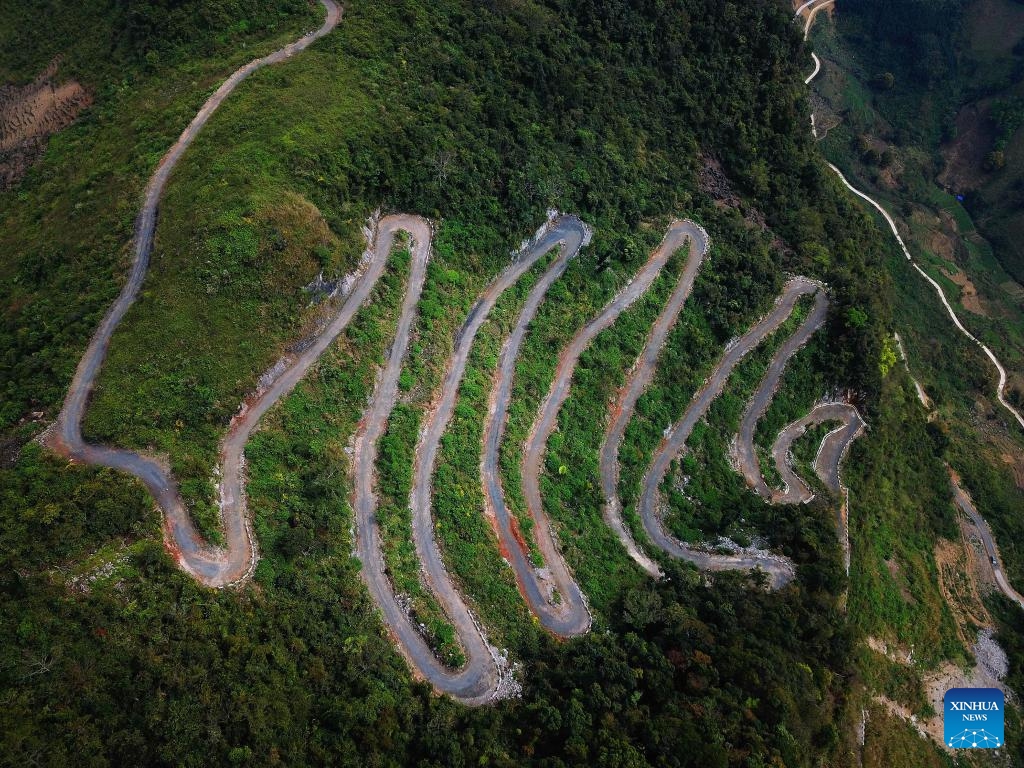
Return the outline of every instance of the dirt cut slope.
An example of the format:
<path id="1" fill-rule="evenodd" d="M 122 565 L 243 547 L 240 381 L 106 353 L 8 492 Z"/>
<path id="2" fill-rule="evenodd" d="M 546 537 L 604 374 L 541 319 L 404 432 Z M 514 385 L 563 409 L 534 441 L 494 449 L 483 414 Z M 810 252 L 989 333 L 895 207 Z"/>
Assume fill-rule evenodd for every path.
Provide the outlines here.
<path id="1" fill-rule="evenodd" d="M 45 149 L 49 137 L 71 124 L 82 110 L 92 103 L 92 95 L 77 82 L 72 80 L 57 85 L 56 77 L 60 62 L 57 57 L 27 85 L 0 85 L 0 191 L 12 188 L 24 175 L 30 166 L 39 159 Z"/>

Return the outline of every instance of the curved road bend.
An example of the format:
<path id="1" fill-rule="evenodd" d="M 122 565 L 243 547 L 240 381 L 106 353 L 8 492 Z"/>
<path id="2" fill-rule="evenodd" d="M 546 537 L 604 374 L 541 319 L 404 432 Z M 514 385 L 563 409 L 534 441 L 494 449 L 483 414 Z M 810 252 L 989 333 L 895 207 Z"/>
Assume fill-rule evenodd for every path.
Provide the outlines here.
<path id="1" fill-rule="evenodd" d="M 381 572 L 383 560 L 377 555 L 374 577 L 385 600 L 378 600 L 403 653 L 411 665 L 437 688 L 468 704 L 486 703 L 500 692 L 501 675 L 498 662 L 478 623 L 448 575 L 435 537 L 432 513 L 432 482 L 440 442 L 452 415 L 475 337 L 501 294 L 548 252 L 559 245 L 574 254 L 587 239 L 588 231 L 579 219 L 567 215 L 545 226 L 529 246 L 487 288 L 474 304 L 457 334 L 454 349 L 448 361 L 440 392 L 434 397 L 432 410 L 426 415 L 414 456 L 413 480 L 410 502 L 414 543 L 427 586 L 439 601 L 457 633 L 467 658 L 466 665 L 459 670 L 450 670 L 438 660 L 403 611 L 396 611 L 390 585 Z"/>
<path id="2" fill-rule="evenodd" d="M 564 560 L 555 543 L 548 518 L 544 512 L 540 488 L 540 478 L 547 442 L 557 425 L 558 413 L 569 393 L 573 374 L 583 353 L 600 333 L 612 325 L 621 314 L 649 289 L 670 258 L 687 241 L 703 235 L 693 222 L 673 221 L 659 246 L 653 251 L 644 265 L 601 311 L 578 332 L 559 356 L 555 375 L 525 443 L 521 469 L 523 491 L 529 513 L 535 524 L 535 539 L 551 575 L 550 579 L 563 595 L 563 585 L 577 590 Z M 531 608 L 545 627 L 559 634 L 581 634 L 589 629 L 591 617 L 584 603 L 566 605 L 567 600 L 554 607 L 549 600 L 539 604 L 531 603 Z M 543 584 L 549 580 L 531 569 L 520 576 L 520 582 L 532 577 Z M 500 491 L 500 481 L 493 463 L 489 469 L 494 472 Z M 690 286 L 697 271 L 694 267 L 690 272 Z M 527 593 L 528 597 L 541 591 L 537 589 Z"/>
<path id="3" fill-rule="evenodd" d="M 812 295 L 820 290 L 819 285 L 805 278 L 794 278 L 787 283 L 782 294 L 769 314 L 728 347 L 724 355 L 703 386 L 694 396 L 689 407 L 681 420 L 671 427 L 667 436 L 661 443 L 643 480 L 639 508 L 641 520 L 648 535 L 655 544 L 671 556 L 688 560 L 703 570 L 740 570 L 760 568 L 767 572 L 773 587 L 778 588 L 789 582 L 795 575 L 793 564 L 786 558 L 757 550 L 743 550 L 740 554 L 720 555 L 698 550 L 670 535 L 659 516 L 660 486 L 668 471 L 670 463 L 683 449 L 696 423 L 701 419 L 724 388 L 733 369 L 748 353 L 758 346 L 790 316 L 797 301 L 801 296 Z"/>
<path id="4" fill-rule="evenodd" d="M 498 672 L 485 640 L 444 572 L 431 585 L 454 622 L 467 653 L 467 664 L 459 671 L 449 670 L 437 659 L 396 597 L 393 587 L 386 575 L 380 532 L 376 519 L 375 466 L 379 439 L 385 430 L 396 401 L 399 379 L 426 274 L 431 244 L 431 227 L 425 219 L 413 216 L 393 216 L 381 222 L 375 250 L 376 261 L 383 261 L 390 249 L 396 232 L 403 229 L 413 236 L 411 269 L 394 340 L 391 345 L 386 366 L 379 376 L 369 403 L 356 431 L 351 469 L 353 477 L 353 508 L 355 512 L 356 551 L 361 563 L 361 575 L 406 660 L 438 689 L 470 704 L 484 703 L 492 698 L 498 682 Z"/>
<path id="5" fill-rule="evenodd" d="M 995 580 L 1001 591 L 1012 601 L 1024 609 L 1024 597 L 1010 585 L 1004 573 L 995 543 L 987 523 L 977 510 L 968 494 L 960 485 L 954 473 L 950 470 L 955 502 L 972 521 L 977 529 L 987 552 Z"/>
<path id="6" fill-rule="evenodd" d="M 687 237 L 691 246 L 687 262 L 677 284 L 648 335 L 645 345 L 618 394 L 600 450 L 600 474 L 605 503 L 603 514 L 605 520 L 636 563 L 650 575 L 659 579 L 663 574 L 658 565 L 639 548 L 623 518 L 620 498 L 617 491 L 619 476 L 619 449 L 636 404 L 653 379 L 654 371 L 662 348 L 692 290 L 698 272 L 709 250 L 709 239 L 704 229 L 690 220 L 674 222 L 660 248 L 679 247 L 671 244 L 681 237 Z"/>
<path id="7" fill-rule="evenodd" d="M 783 491 L 772 490 L 770 499 L 771 503 L 797 504 L 810 501 L 814 495 L 802 478 L 793 470 L 790 453 L 793 442 L 805 433 L 807 429 L 818 424 L 837 421 L 841 422 L 840 426 L 828 433 L 823 439 L 814 462 L 815 472 L 829 490 L 840 496 L 840 505 L 837 511 L 837 533 L 844 556 L 844 564 L 848 575 L 850 566 L 849 519 L 849 496 L 847 488 L 842 484 L 840 473 L 842 462 L 849 447 L 863 432 L 866 425 L 858 411 L 853 405 L 842 402 L 825 402 L 817 405 L 806 415 L 785 427 L 778 436 L 772 448 L 773 460 L 784 485 Z"/>
<path id="8" fill-rule="evenodd" d="M 830 6 L 834 6 L 836 0 L 807 0 L 794 11 L 795 18 L 799 18 L 803 17 L 805 24 L 803 34 L 804 40 L 807 40 L 811 26 L 818 13 L 825 8 Z M 806 10 L 806 15 L 803 14 Z"/>
<path id="9" fill-rule="evenodd" d="M 819 74 L 821 67 L 821 61 L 813 51 L 811 55 L 815 65 L 813 70 L 807 77 L 804 82 L 806 86 L 808 84 Z"/>
<path id="10" fill-rule="evenodd" d="M 794 471 L 790 458 L 791 446 L 810 428 L 819 424 L 838 421 L 841 425 L 827 434 L 823 439 L 814 462 L 815 472 L 828 489 L 834 493 L 840 493 L 843 487 L 840 476 L 842 460 L 853 441 L 863 433 L 865 423 L 855 407 L 844 402 L 827 402 L 816 405 L 808 414 L 786 426 L 779 434 L 771 450 L 775 465 L 784 483 L 784 490 L 768 490 L 768 498 L 772 503 L 785 504 L 798 504 L 810 501 L 814 495 L 802 478 Z M 763 496 L 764 492 L 757 490 Z"/>
<path id="11" fill-rule="evenodd" d="M 516 360 L 528 327 L 550 287 L 564 272 L 569 262 L 589 240 L 590 232 L 582 222 L 574 218 L 575 226 L 562 232 L 560 252 L 530 292 L 513 328 L 501 351 L 484 424 L 481 472 L 485 494 L 485 508 L 502 548 L 513 569 L 520 591 L 545 628 L 561 637 L 582 634 L 589 630 L 591 619 L 584 597 L 555 546 L 546 522 L 537 519 L 536 533 L 551 576 L 539 574 L 530 561 L 529 553 L 517 521 L 506 505 L 500 479 L 499 451 L 506 423 Z M 533 246 L 530 252 L 540 249 L 549 250 L 559 242 L 547 236 Z M 553 603 L 554 589 L 561 600 L 557 605 Z"/>
<path id="12" fill-rule="evenodd" d="M 213 113 L 242 80 L 257 69 L 286 60 L 332 30 L 341 18 L 341 9 L 334 0 L 321 0 L 327 15 L 321 28 L 269 55 L 246 64 L 229 76 L 206 102 L 161 161 L 147 184 L 143 205 L 135 223 L 133 265 L 124 287 L 98 328 L 78 366 L 48 445 L 56 452 L 80 463 L 106 466 L 133 474 L 145 484 L 165 514 L 165 540 L 182 568 L 208 586 L 221 587 L 249 577 L 256 563 L 255 541 L 249 529 L 241 475 L 242 451 L 247 437 L 263 413 L 298 380 L 341 328 L 336 320 L 315 345 L 315 356 L 310 349 L 297 358 L 290 369 L 253 403 L 247 412 L 233 423 L 220 451 L 225 468 L 221 507 L 227 545 L 225 550 L 213 549 L 201 540 L 181 499 L 176 482 L 158 462 L 131 451 L 85 443 L 81 433 L 82 418 L 113 333 L 137 297 L 148 268 L 160 199 L 174 166 Z M 352 303 L 352 296 L 341 311 L 343 315 Z"/>
<path id="13" fill-rule="evenodd" d="M 815 294 L 813 308 L 796 331 L 782 344 L 773 357 L 759 386 L 752 396 L 742 417 L 736 442 L 735 454 L 740 471 L 748 484 L 764 499 L 771 500 L 773 496 L 762 475 L 754 442 L 754 437 L 757 425 L 766 412 L 776 393 L 786 366 L 792 357 L 824 323 L 828 312 L 828 298 L 825 290 L 820 290 Z"/>

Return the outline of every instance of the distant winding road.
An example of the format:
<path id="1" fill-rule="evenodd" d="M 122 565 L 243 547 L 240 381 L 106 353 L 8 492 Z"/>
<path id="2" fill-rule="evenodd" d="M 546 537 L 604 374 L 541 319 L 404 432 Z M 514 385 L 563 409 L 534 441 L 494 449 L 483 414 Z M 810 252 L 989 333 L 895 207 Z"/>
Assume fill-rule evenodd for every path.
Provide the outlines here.
<path id="1" fill-rule="evenodd" d="M 853 186 L 835 165 L 827 163 L 847 189 L 878 211 L 884 218 L 908 262 L 934 289 L 947 313 L 958 330 L 982 350 L 997 371 L 996 397 L 998 401 L 1014 418 L 1020 426 L 1024 429 L 1024 415 L 1005 399 L 1007 376 L 1006 370 L 992 350 L 967 330 L 953 309 L 940 285 L 915 262 L 900 234 L 894 219 L 883 206 L 867 194 Z M 953 476 L 952 481 L 955 501 L 980 531 L 982 539 L 990 558 L 990 562 L 997 585 L 1008 598 L 1024 608 L 1024 598 L 1009 584 L 1001 567 L 996 546 L 987 523 L 977 510 L 970 498 Z M 806 17 L 804 35 L 806 39 L 817 10 L 833 0 L 811 0 L 796 9 L 796 17 L 816 3 L 821 4 L 811 9 Z M 931 403 L 920 384 L 914 379 L 914 385 L 922 405 L 927 409 Z M 805 82 L 809 84 L 821 67 L 817 56 L 812 54 L 816 66 Z M 897 334 L 896 339 L 901 356 L 906 364 L 906 355 L 901 341 Z M 814 123 L 812 114 L 812 133 L 814 130 Z"/>
<path id="2" fill-rule="evenodd" d="M 865 193 L 852 185 L 838 168 L 829 162 L 829 166 L 844 186 L 879 212 L 886 221 L 908 262 L 935 290 L 941 302 L 954 324 L 960 332 L 981 349 L 994 366 L 997 372 L 996 396 L 998 401 L 1014 418 L 1020 426 L 1024 429 L 1024 415 L 1004 398 L 1007 381 L 1006 370 L 992 350 L 967 330 L 953 309 L 940 285 L 915 262 L 900 234 L 893 218 L 882 205 Z M 806 39 L 817 11 L 829 4 L 833 4 L 835 0 L 810 0 L 799 7 L 796 11 L 796 16 L 800 17 L 806 10 L 804 37 Z M 814 70 L 804 82 L 808 85 L 820 70 L 820 62 L 817 56 L 812 53 L 815 64 Z M 812 114 L 812 132 L 814 127 Z"/>
<path id="3" fill-rule="evenodd" d="M 114 331 L 137 297 L 148 268 L 160 199 L 175 165 L 215 111 L 242 80 L 259 68 L 285 61 L 334 29 L 341 17 L 341 9 L 334 0 L 321 0 L 327 15 L 321 28 L 262 58 L 249 62 L 229 76 L 206 102 L 160 162 L 146 188 L 143 206 L 135 222 L 133 266 L 124 287 L 98 328 L 78 366 L 57 421 L 45 440 L 50 448 L 74 461 L 122 470 L 142 480 L 164 512 L 165 541 L 181 567 L 206 585 L 218 587 L 238 582 L 251 574 L 257 560 L 256 547 L 249 525 L 244 494 L 243 449 L 253 428 L 269 407 L 292 388 L 345 325 L 364 296 L 358 287 L 333 323 L 314 345 L 289 362 L 289 368 L 263 392 L 259 393 L 233 422 L 220 450 L 223 476 L 221 508 L 227 548 L 215 549 L 201 539 L 180 496 L 177 483 L 158 461 L 132 451 L 87 443 L 82 439 L 81 422 L 91 393 Z M 364 280 L 365 293 L 369 293 L 369 283 Z"/>

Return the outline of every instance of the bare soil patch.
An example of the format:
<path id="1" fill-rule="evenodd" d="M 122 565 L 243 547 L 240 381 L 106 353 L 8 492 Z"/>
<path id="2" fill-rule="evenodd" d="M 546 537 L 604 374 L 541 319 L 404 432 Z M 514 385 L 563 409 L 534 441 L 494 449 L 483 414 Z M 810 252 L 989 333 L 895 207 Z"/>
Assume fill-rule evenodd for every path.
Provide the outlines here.
<path id="1" fill-rule="evenodd" d="M 1015 483 L 1018 488 L 1024 489 L 1024 458 L 1019 457 L 1015 457 L 1004 452 L 1001 456 L 1001 460 L 1010 467 L 1013 474 Z"/>
<path id="2" fill-rule="evenodd" d="M 25 85 L 0 85 L 0 191 L 12 187 L 42 154 L 48 138 L 74 121 L 80 111 L 92 103 L 92 96 L 76 81 L 71 80 L 57 84 L 56 77 L 60 62 L 58 56 L 32 81 Z"/>
<path id="3" fill-rule="evenodd" d="M 940 589 L 956 621 L 958 637 L 965 648 L 971 647 L 970 637 L 977 629 L 992 626 L 992 619 L 982 601 L 979 585 L 979 571 L 977 560 L 982 556 L 971 546 L 966 529 L 961 525 L 962 541 L 941 540 L 936 544 L 935 553 Z"/>
<path id="4" fill-rule="evenodd" d="M 978 315 L 985 316 L 990 316 L 988 312 L 983 305 L 976 288 L 972 282 L 964 272 L 960 271 L 953 273 L 946 269 L 942 269 L 943 274 L 954 282 L 960 289 L 960 302 L 966 310 Z"/>
<path id="5" fill-rule="evenodd" d="M 956 138 L 941 149 L 947 165 L 936 179 L 941 185 L 957 193 L 977 189 L 982 186 L 987 176 L 983 167 L 984 157 L 991 148 L 995 139 L 995 128 L 989 117 L 988 105 L 983 103 L 967 104 L 960 110 L 955 120 L 956 126 Z"/>
<path id="6" fill-rule="evenodd" d="M 747 224 L 772 235 L 772 246 L 786 252 L 790 250 L 782 240 L 769 229 L 765 215 L 758 209 L 745 203 L 726 174 L 719 160 L 702 152 L 699 157 L 698 170 L 698 188 L 714 199 L 718 208 L 735 208 L 741 212 Z"/>

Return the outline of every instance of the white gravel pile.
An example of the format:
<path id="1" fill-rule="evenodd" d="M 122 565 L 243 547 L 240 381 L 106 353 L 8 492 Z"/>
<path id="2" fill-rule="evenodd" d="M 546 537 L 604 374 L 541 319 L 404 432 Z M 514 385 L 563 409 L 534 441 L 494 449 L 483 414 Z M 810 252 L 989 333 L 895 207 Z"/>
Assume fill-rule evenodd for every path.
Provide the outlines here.
<path id="1" fill-rule="evenodd" d="M 997 680 L 1002 680 L 1008 672 L 1009 667 L 1007 654 L 994 639 L 992 628 L 985 628 L 979 632 L 977 640 L 972 649 L 978 664 L 987 674 Z"/>

